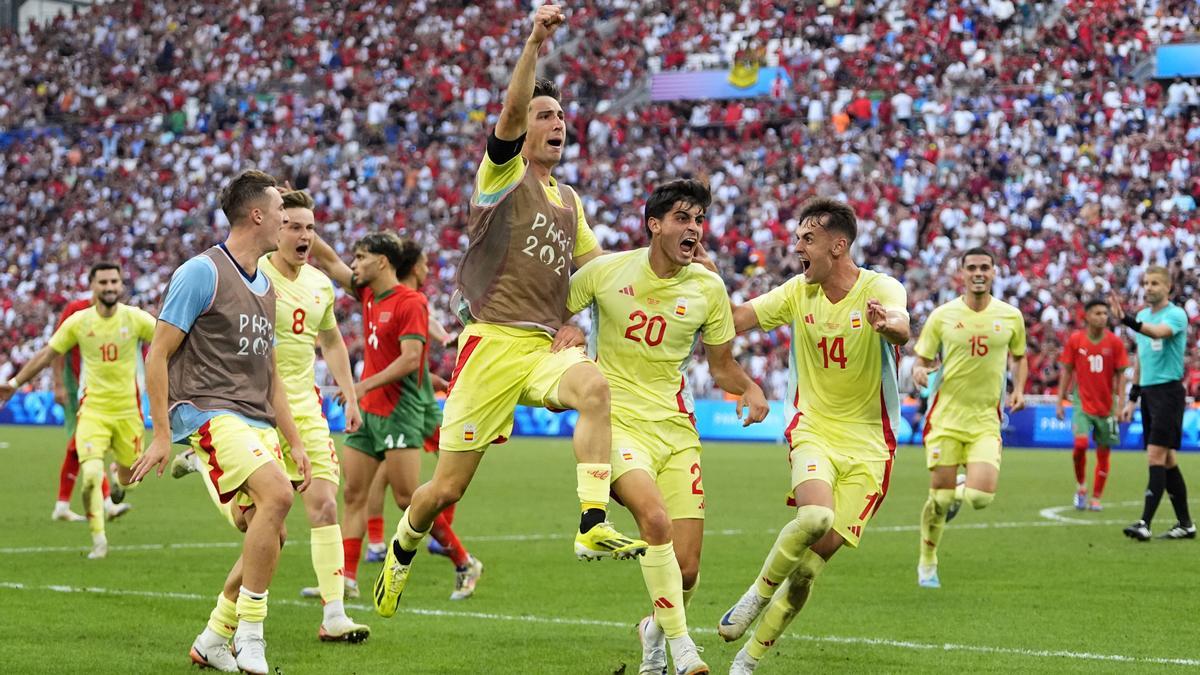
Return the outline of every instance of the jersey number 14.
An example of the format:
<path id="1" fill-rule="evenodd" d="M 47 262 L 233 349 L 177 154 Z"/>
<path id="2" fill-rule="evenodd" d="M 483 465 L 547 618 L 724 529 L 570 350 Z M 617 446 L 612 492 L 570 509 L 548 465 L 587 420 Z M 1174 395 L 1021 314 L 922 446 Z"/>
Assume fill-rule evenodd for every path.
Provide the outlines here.
<path id="1" fill-rule="evenodd" d="M 847 359 L 845 353 L 844 338 L 840 336 L 831 340 L 823 336 L 817 345 L 822 353 L 824 363 L 823 367 L 827 369 L 831 367 L 831 363 L 837 364 L 840 369 L 846 369 Z"/>

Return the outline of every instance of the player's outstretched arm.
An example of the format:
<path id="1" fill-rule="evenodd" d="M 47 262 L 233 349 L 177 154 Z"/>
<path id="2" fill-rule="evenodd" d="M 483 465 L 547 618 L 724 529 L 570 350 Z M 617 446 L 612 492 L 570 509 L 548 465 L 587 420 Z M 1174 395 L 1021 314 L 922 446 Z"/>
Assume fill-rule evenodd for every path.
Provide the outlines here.
<path id="1" fill-rule="evenodd" d="M 7 382 L 0 385 L 0 404 L 4 403 L 9 398 L 22 386 L 31 380 L 39 373 L 53 362 L 58 353 L 51 346 L 47 345 L 40 350 L 16 375 Z"/>
<path id="2" fill-rule="evenodd" d="M 344 399 L 346 423 L 346 431 L 351 434 L 360 427 L 362 422 L 361 414 L 355 394 L 353 376 L 347 349 L 339 329 L 335 327 L 330 329 L 319 331 L 318 338 L 323 357 Z"/>
<path id="3" fill-rule="evenodd" d="M 710 372 L 715 383 L 724 391 L 739 396 L 737 407 L 737 415 L 743 422 L 743 427 L 763 421 L 769 412 L 769 405 L 762 390 L 738 364 L 732 355 L 732 341 L 717 345 L 704 345 Z M 748 409 L 744 417 L 742 411 Z"/>
<path id="4" fill-rule="evenodd" d="M 1024 391 L 1028 375 L 1028 360 L 1024 355 L 1019 356 L 1010 356 L 1015 373 L 1013 390 L 1009 398 L 1009 406 L 1012 412 L 1019 411 L 1025 407 Z"/>
<path id="5" fill-rule="evenodd" d="M 311 261 L 347 292 L 354 293 L 353 274 L 351 269 L 337 254 L 332 247 L 317 235 L 314 239 L 311 255 Z"/>
<path id="6" fill-rule="evenodd" d="M 303 444 L 303 440 L 294 421 L 288 400 L 285 387 L 279 375 L 277 364 L 272 363 L 272 405 L 275 415 L 276 427 L 290 446 L 290 452 L 293 461 L 300 470 L 303 478 L 301 483 L 296 489 L 300 492 L 304 492 L 310 484 L 312 479 L 312 472 L 311 463 Z"/>
<path id="7" fill-rule="evenodd" d="M 534 15 L 532 29 L 514 69 L 494 133 L 499 140 L 508 141 L 518 140 L 526 131 L 528 110 L 535 84 L 536 63 L 540 50 L 544 43 L 565 20 L 561 8 L 553 4 L 545 4 L 537 9 Z"/>
<path id="8" fill-rule="evenodd" d="M 169 388 L 167 366 L 170 358 L 177 350 L 186 336 L 185 332 L 165 321 L 158 321 L 145 360 L 145 378 L 153 428 L 151 444 L 131 467 L 133 482 L 141 481 L 152 470 L 157 469 L 157 475 L 161 476 L 165 468 L 172 442 L 172 436 L 169 412 L 168 392 Z"/>
<path id="9" fill-rule="evenodd" d="M 752 305 L 748 304 L 736 305 L 731 301 L 731 309 L 733 316 L 735 333 L 741 334 L 750 330 L 760 328 L 758 317 Z"/>

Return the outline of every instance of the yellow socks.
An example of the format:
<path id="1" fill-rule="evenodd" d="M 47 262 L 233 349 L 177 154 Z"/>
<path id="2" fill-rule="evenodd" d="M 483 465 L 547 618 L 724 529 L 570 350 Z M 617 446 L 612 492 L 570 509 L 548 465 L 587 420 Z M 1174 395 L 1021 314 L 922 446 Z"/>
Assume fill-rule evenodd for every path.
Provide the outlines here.
<path id="1" fill-rule="evenodd" d="M 239 590 L 239 595 L 236 602 L 236 609 L 238 621 L 237 631 L 243 635 L 253 635 L 262 636 L 263 623 L 267 615 L 267 605 L 268 591 L 258 592 L 251 591 L 242 585 Z"/>
<path id="2" fill-rule="evenodd" d="M 782 585 L 764 611 L 752 637 L 746 647 L 748 654 L 755 659 L 761 659 L 775 643 L 779 637 L 803 607 L 811 593 L 812 586 L 825 564 L 825 560 L 810 550 L 805 550 L 801 555 L 795 570 Z"/>
<path id="3" fill-rule="evenodd" d="M 931 489 L 921 515 L 921 535 L 919 564 L 923 566 L 933 566 L 937 564 L 937 550 L 944 527 L 948 510 L 954 498 L 955 489 Z"/>
<path id="4" fill-rule="evenodd" d="M 577 468 L 577 493 L 583 511 L 594 509 L 606 510 L 609 498 L 611 471 L 611 465 L 606 463 L 578 463 Z"/>
<path id="5" fill-rule="evenodd" d="M 639 560 L 644 580 L 655 610 L 654 615 L 667 638 L 681 637 L 688 634 L 684 605 L 682 586 L 682 577 L 672 544 L 669 542 L 661 545 L 651 545 Z"/>
<path id="6" fill-rule="evenodd" d="M 222 593 L 218 597 L 216 607 L 212 610 L 207 626 L 212 632 L 228 641 L 233 635 L 238 623 L 237 608 L 235 602 L 230 600 Z"/>
<path id="7" fill-rule="evenodd" d="M 82 463 L 79 470 L 82 481 L 81 490 L 88 520 L 90 530 L 93 535 L 102 535 L 105 530 L 106 513 L 104 507 L 104 500 L 101 487 L 104 479 L 104 471 L 102 459 L 89 459 Z"/>
<path id="8" fill-rule="evenodd" d="M 966 487 L 964 491 L 965 500 L 976 510 L 986 508 L 994 499 L 994 493 L 983 492 L 974 488 Z"/>
<path id="9" fill-rule="evenodd" d="M 810 546 L 815 543 L 829 531 L 833 524 L 834 514 L 830 508 L 816 505 L 806 505 L 798 508 L 794 519 L 785 525 L 772 548 L 754 585 L 759 596 L 765 598 L 772 597 L 782 582 L 791 575 Z"/>
<path id="10" fill-rule="evenodd" d="M 344 599 L 344 579 L 340 571 L 344 563 L 344 556 L 340 526 L 335 524 L 311 529 L 311 559 L 322 601 L 326 603 Z"/>
<path id="11" fill-rule="evenodd" d="M 698 588 L 698 576 L 692 587 L 683 589 L 682 594 L 685 610 L 690 603 Z"/>
<path id="12" fill-rule="evenodd" d="M 398 523 L 396 531 L 396 537 L 399 541 L 400 545 L 403 550 L 411 552 L 416 550 L 428 532 L 420 532 L 414 529 L 409 522 L 409 515 L 411 508 L 403 513 Z"/>

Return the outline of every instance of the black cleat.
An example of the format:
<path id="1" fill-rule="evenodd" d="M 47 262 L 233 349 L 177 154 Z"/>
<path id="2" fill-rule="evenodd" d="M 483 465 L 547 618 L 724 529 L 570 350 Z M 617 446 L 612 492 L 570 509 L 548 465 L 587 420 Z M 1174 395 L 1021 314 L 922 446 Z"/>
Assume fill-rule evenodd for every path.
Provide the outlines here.
<path id="1" fill-rule="evenodd" d="M 1152 536 L 1151 532 L 1147 524 L 1144 521 L 1140 520 L 1123 529 L 1124 533 L 1127 537 L 1140 541 L 1149 541 Z"/>
<path id="2" fill-rule="evenodd" d="M 1169 539 L 1173 540 L 1186 539 L 1195 539 L 1197 536 L 1197 529 L 1195 525 L 1191 523 L 1186 526 L 1180 523 L 1176 523 L 1173 527 L 1163 534 L 1158 537 L 1161 539 Z"/>

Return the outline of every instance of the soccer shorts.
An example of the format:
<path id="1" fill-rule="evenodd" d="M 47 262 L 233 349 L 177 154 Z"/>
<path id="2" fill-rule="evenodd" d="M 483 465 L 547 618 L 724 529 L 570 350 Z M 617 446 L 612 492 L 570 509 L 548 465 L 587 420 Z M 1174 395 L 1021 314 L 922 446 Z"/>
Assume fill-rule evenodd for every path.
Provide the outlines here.
<path id="1" fill-rule="evenodd" d="M 444 451 L 484 451 L 491 444 L 504 442 L 511 435 L 516 404 L 561 409 L 566 407 L 558 400 L 558 386 L 565 372 L 580 363 L 593 363 L 579 347 L 553 353 L 549 350 L 552 337 L 541 331 L 488 324 L 472 323 L 464 329 L 459 338 L 460 347 L 441 426 L 440 449 Z"/>
<path id="2" fill-rule="evenodd" d="M 1141 407 L 1144 444 L 1160 446 L 1172 449 L 1179 449 L 1182 439 L 1182 427 L 1186 404 L 1186 393 L 1181 381 L 1175 381 L 1142 387 Z"/>
<path id="3" fill-rule="evenodd" d="M 75 436 L 76 449 L 80 462 L 96 459 L 104 459 L 105 453 L 111 450 L 117 463 L 125 467 L 130 467 L 142 452 L 142 440 L 145 430 L 145 425 L 139 411 L 135 411 L 127 415 L 114 416 L 91 410 L 85 404 L 78 415 Z"/>
<path id="4" fill-rule="evenodd" d="M 956 466 L 974 463 L 987 463 L 999 469 L 1001 464 L 1002 442 L 1000 435 L 990 431 L 980 434 L 968 435 L 934 429 L 930 429 L 924 440 L 928 470 L 940 466 Z"/>
<path id="5" fill-rule="evenodd" d="M 643 470 L 656 482 L 667 508 L 670 519 L 694 518 L 704 519 L 705 501 L 700 460 L 701 446 L 697 431 L 688 420 L 681 418 L 651 422 L 614 416 L 612 434 L 613 449 L 611 457 L 613 483 L 631 470 Z"/>
<path id="6" fill-rule="evenodd" d="M 1072 418 L 1073 432 L 1075 436 L 1093 437 L 1099 447 L 1114 448 L 1119 442 L 1120 438 L 1119 425 L 1115 415 L 1103 416 L 1091 415 L 1084 412 L 1080 403 L 1076 402 L 1073 409 Z"/>
<path id="7" fill-rule="evenodd" d="M 423 404 L 421 409 L 415 413 L 405 408 L 399 408 L 387 417 L 363 411 L 363 424 L 358 430 L 348 435 L 345 441 L 347 447 L 368 455 L 380 461 L 384 460 L 386 451 L 424 447 L 424 439 L 433 434 L 441 420 L 441 412 L 435 399 Z"/>
<path id="8" fill-rule="evenodd" d="M 892 465 L 892 459 L 868 460 L 847 456 L 832 449 L 820 439 L 810 436 L 796 442 L 789 456 L 791 472 L 791 491 L 789 495 L 789 504 L 795 505 L 791 497 L 799 485 L 810 480 L 821 480 L 830 485 L 833 491 L 834 529 L 850 547 L 858 547 L 863 531 L 882 503 L 887 492 Z"/>
<path id="9" fill-rule="evenodd" d="M 312 467 L 312 480 L 323 479 L 335 485 L 340 484 L 340 469 L 335 444 L 331 436 L 326 419 L 322 416 L 305 415 L 294 420 Z M 277 434 L 286 473 L 292 483 L 301 483 L 304 477 L 291 457 L 291 448 L 281 432 Z"/>
<path id="10" fill-rule="evenodd" d="M 204 468 L 205 478 L 211 484 L 210 493 L 217 502 L 218 509 L 229 503 L 237 496 L 237 505 L 242 506 L 252 505 L 252 500 L 242 489 L 252 474 L 264 466 L 277 461 L 282 469 L 282 456 L 277 431 L 271 427 L 260 428 L 251 426 L 238 416 L 231 414 L 221 414 L 207 421 L 195 432 L 189 436 L 189 442 Z"/>

